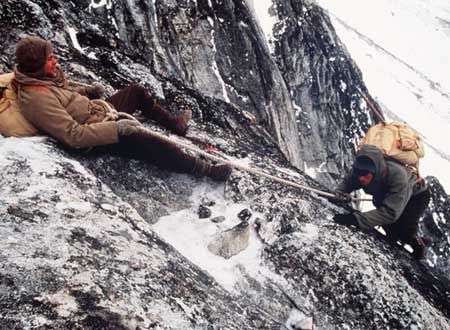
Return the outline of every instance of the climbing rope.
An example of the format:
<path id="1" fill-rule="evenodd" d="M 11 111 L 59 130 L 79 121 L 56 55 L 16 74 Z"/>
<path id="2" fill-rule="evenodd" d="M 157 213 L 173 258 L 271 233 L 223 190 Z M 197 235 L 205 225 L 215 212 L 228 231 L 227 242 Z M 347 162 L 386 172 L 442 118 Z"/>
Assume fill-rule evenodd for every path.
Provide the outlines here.
<path id="1" fill-rule="evenodd" d="M 160 133 L 145 129 L 147 134 L 152 136 L 163 140 L 169 143 L 173 143 L 179 146 L 192 151 L 202 156 L 211 160 L 226 164 L 232 167 L 258 176 L 267 178 L 273 181 L 281 183 L 285 185 L 290 186 L 314 193 L 321 196 L 333 198 L 336 197 L 335 194 L 323 191 L 303 185 L 297 183 L 292 181 L 281 178 L 275 176 L 247 166 L 242 165 L 232 161 L 215 156 L 200 149 L 194 146 L 185 143 L 177 139 L 176 141 Z M 350 196 L 352 201 L 356 202 L 361 201 L 371 201 L 371 199 L 367 199 L 357 198 Z"/>
<path id="2" fill-rule="evenodd" d="M 276 182 L 303 190 L 315 193 L 320 196 L 332 198 L 336 197 L 335 194 L 323 191 L 303 185 L 297 183 L 292 181 L 277 177 L 273 175 L 231 161 L 220 157 L 215 156 L 196 147 L 187 144 L 177 139 L 176 141 L 164 135 L 148 129 L 145 129 L 146 133 L 152 136 L 163 140 L 169 143 L 174 143 L 179 146 L 192 151 L 208 159 L 222 163 L 224 163 L 234 168 L 253 174 L 257 176 L 264 177 Z M 186 139 L 198 144 L 200 144 L 209 151 L 217 152 L 217 149 L 208 145 L 202 140 L 195 137 L 186 137 Z M 383 121 L 382 117 L 362 92 L 357 88 L 356 88 L 366 101 L 379 117 Z M 70 79 L 69 84 L 87 87 L 91 85 L 71 80 Z M 357 198 L 350 196 L 352 202 L 367 201 L 372 201 L 371 199 Z"/>

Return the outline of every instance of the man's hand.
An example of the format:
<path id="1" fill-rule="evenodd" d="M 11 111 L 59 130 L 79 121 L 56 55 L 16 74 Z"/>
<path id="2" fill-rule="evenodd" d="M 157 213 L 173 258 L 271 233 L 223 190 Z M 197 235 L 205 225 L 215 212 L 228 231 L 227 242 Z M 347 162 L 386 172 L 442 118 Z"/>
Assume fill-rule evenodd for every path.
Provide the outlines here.
<path id="1" fill-rule="evenodd" d="M 135 120 L 125 119 L 117 121 L 117 131 L 119 136 L 129 136 L 133 134 L 137 133 L 143 129 L 143 125 L 139 122 Z"/>
<path id="2" fill-rule="evenodd" d="M 346 204 L 350 202 L 351 202 L 352 198 L 351 195 L 340 191 L 336 191 L 335 193 L 334 191 L 334 196 L 326 198 L 331 202 L 334 203 Z"/>
<path id="3" fill-rule="evenodd" d="M 105 87 L 99 83 L 94 83 L 91 85 L 86 85 L 84 84 L 73 89 L 76 92 L 82 95 L 87 97 L 91 100 L 99 99 L 103 96 L 106 91 Z M 76 87 L 77 83 L 73 82 L 72 82 Z"/>
<path id="4" fill-rule="evenodd" d="M 337 191 L 336 190 L 334 199 L 339 202 L 346 203 L 347 203 L 351 202 L 352 198 L 351 195 L 340 191 Z"/>
<path id="5" fill-rule="evenodd" d="M 359 227 L 357 219 L 353 214 L 336 214 L 333 218 L 335 222 L 341 225 L 350 226 L 354 226 Z"/>
<path id="6" fill-rule="evenodd" d="M 98 83 L 93 83 L 90 87 L 86 88 L 86 95 L 89 99 L 93 100 L 94 99 L 99 99 L 104 95 L 105 91 L 105 87 L 102 85 Z"/>

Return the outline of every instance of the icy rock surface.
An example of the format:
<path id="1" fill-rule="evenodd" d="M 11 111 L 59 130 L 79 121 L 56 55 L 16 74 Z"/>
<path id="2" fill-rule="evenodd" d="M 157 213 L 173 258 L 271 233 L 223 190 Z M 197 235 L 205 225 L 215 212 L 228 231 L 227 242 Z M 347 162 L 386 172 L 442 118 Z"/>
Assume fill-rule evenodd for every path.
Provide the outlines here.
<path id="1" fill-rule="evenodd" d="M 314 195 L 236 170 L 226 185 L 170 172 L 139 162 L 93 151 L 85 153 L 63 151 L 54 141 L 40 138 L 23 139 L 1 138 L 0 259 L 0 325 L 13 329 L 154 329 L 282 329 L 296 323 L 287 321 L 313 318 L 315 329 L 449 329 L 448 238 L 447 215 L 448 196 L 434 181 L 432 219 L 440 225 L 434 231 L 427 217 L 425 231 L 434 234 L 433 253 L 426 263 L 413 262 L 407 253 L 371 235 L 333 225 L 331 215 L 346 211 Z M 0 33 L 4 37 L 0 51 L 0 71 L 12 69 L 14 45 L 21 34 L 38 33 L 54 41 L 56 54 L 65 70 L 74 78 L 86 82 L 99 81 L 112 90 L 133 82 L 143 83 L 172 112 L 191 107 L 194 119 L 189 134 L 205 140 L 234 161 L 320 190 L 332 185 L 349 165 L 353 151 L 351 138 L 361 133 L 371 120 L 351 85 L 365 90 L 359 72 L 340 45 L 326 16 L 310 1 L 276 1 L 272 11 L 279 21 L 271 48 L 267 46 L 246 2 L 236 0 L 212 1 L 71 1 L 7 0 L 2 2 Z M 241 218 L 249 219 L 249 247 L 228 259 L 213 255 L 206 248 L 212 237 L 241 223 Z M 211 218 L 198 219 L 198 208 L 203 202 L 211 211 Z M 301 310 L 291 311 L 293 300 Z M 149 121 L 148 126 L 167 134 Z M 437 262 L 433 269 L 428 262 Z"/>
<path id="2" fill-rule="evenodd" d="M 355 91 L 355 87 L 366 90 L 359 71 L 337 38 L 329 20 L 315 3 L 307 0 L 275 1 L 271 12 L 277 23 L 273 26 L 274 40 L 270 40 L 272 47 L 268 47 L 264 36 L 246 1 L 236 0 L 212 1 L 139 1 L 126 0 L 102 1 L 102 6 L 93 1 L 16 1 L 6 0 L 3 4 L 0 20 L 5 23 L 0 28 L 6 38 L 3 50 L 6 56 L 0 57 L 0 69 L 10 67 L 14 44 L 20 33 L 39 33 L 55 42 L 57 57 L 71 72 L 90 81 L 98 74 L 109 84 L 119 88 L 132 81 L 146 84 L 157 93 L 162 93 L 159 84 L 149 73 L 169 77 L 205 94 L 233 104 L 253 117 L 255 125 L 265 129 L 267 137 L 275 141 L 292 165 L 314 176 L 323 183 L 330 184 L 338 179 L 351 160 L 353 153 L 353 138 L 361 135 L 370 116 L 364 111 L 365 105 Z M 84 61 L 84 66 L 77 65 L 74 61 Z"/>
<path id="3" fill-rule="evenodd" d="M 429 207 L 426 212 L 423 220 L 421 223 L 420 227 L 422 234 L 429 237 L 433 240 L 430 251 L 427 259 L 438 267 L 444 274 L 450 274 L 450 265 L 449 261 L 450 255 L 450 251 L 449 247 L 450 243 L 450 199 L 436 177 L 426 177 L 427 181 L 431 188 L 432 195 Z"/>
<path id="4" fill-rule="evenodd" d="M 253 329 L 264 327 L 275 328 L 271 320 L 262 316 L 247 303 L 238 302 L 202 271 L 193 265 L 154 233 L 147 222 L 128 204 L 124 202 L 104 184 L 76 161 L 68 158 L 50 143 L 41 138 L 15 140 L 1 138 L 0 145 L 2 178 L 0 240 L 2 267 L 0 275 L 0 322 L 2 328 L 25 329 L 35 328 L 50 329 L 107 329 L 166 328 L 177 329 L 200 328 Z"/>

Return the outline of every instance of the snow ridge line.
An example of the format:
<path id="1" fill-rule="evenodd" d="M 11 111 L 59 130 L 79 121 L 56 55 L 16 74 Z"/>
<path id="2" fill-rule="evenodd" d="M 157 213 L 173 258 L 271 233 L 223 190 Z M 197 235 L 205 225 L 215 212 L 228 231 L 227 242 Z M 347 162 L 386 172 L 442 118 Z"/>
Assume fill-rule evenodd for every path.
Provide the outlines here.
<path id="1" fill-rule="evenodd" d="M 378 44 L 373 40 L 366 36 L 362 34 L 354 28 L 327 10 L 322 8 L 328 15 L 333 17 L 336 21 L 347 29 L 355 33 L 359 37 L 370 45 L 392 58 L 415 73 L 430 84 L 431 88 L 436 91 L 444 97 L 450 100 L 450 95 L 442 90 L 440 84 L 434 81 L 426 75 L 416 69 L 406 62 L 399 58 L 389 51 Z"/>

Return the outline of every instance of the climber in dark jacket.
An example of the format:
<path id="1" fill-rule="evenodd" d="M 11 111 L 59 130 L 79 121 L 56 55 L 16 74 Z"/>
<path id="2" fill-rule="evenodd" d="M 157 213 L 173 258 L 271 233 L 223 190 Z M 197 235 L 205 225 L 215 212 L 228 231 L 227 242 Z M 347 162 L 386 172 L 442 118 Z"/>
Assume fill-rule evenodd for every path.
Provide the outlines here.
<path id="1" fill-rule="evenodd" d="M 388 239 L 393 242 L 400 241 L 410 245 L 413 249 L 413 256 L 417 259 L 424 259 L 426 252 L 425 242 L 418 235 L 418 224 L 427 207 L 430 200 L 430 191 L 425 181 L 394 160 L 386 159 L 380 149 L 371 145 L 364 145 L 358 153 L 350 173 L 338 188 L 337 198 L 348 202 L 348 193 L 361 188 L 368 194 L 373 196 L 373 203 L 376 209 L 366 212 L 356 212 L 349 214 L 338 214 L 333 218 L 337 223 L 349 226 L 353 225 L 365 229 L 382 226 L 386 233 Z"/>
<path id="2" fill-rule="evenodd" d="M 96 99 L 92 100 L 85 96 L 98 91 L 98 85 L 78 92 L 69 89 L 66 77 L 58 65 L 49 41 L 36 37 L 25 37 L 16 45 L 16 62 L 13 83 L 17 92 L 19 107 L 23 115 L 40 133 L 44 133 L 53 137 L 69 148 L 99 147 L 131 157 L 146 160 L 158 166 L 178 172 L 210 177 L 215 180 L 226 180 L 231 172 L 230 166 L 225 164 L 213 165 L 206 162 L 185 152 L 173 143 L 160 139 L 153 134 L 131 115 L 136 110 L 141 110 L 144 115 L 155 120 L 178 135 L 186 135 L 191 111 L 174 116 L 159 105 L 142 86 L 132 85 L 123 89 L 105 101 Z"/>

